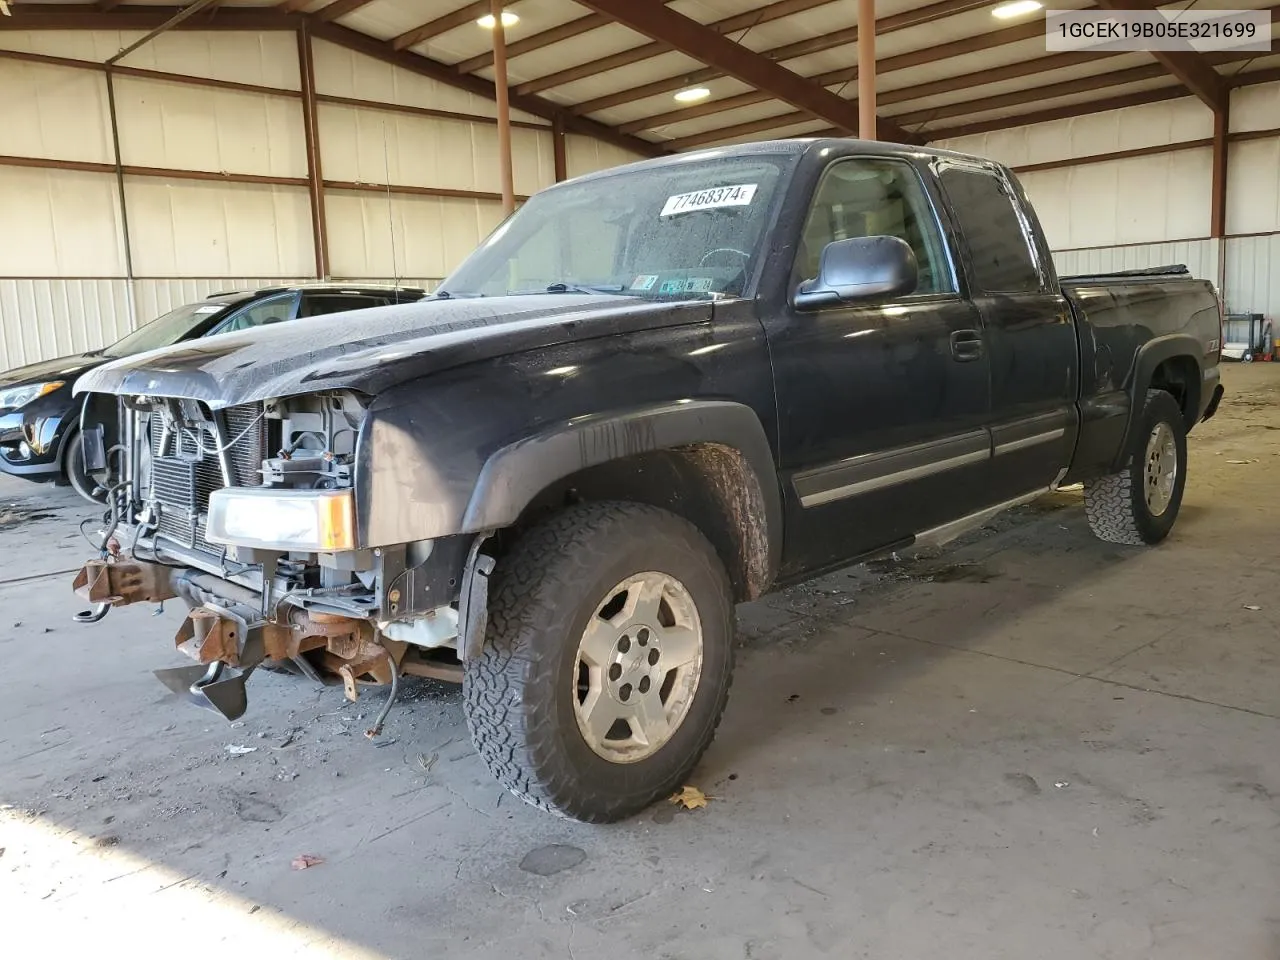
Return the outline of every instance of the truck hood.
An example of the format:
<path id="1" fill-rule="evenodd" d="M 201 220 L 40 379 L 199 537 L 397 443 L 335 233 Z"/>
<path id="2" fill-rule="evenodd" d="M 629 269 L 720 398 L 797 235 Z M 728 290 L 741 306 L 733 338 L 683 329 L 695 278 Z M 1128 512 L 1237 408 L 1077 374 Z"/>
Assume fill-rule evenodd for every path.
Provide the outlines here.
<path id="1" fill-rule="evenodd" d="M 396 384 L 457 365 L 522 351 L 598 337 L 710 320 L 712 301 L 653 302 L 624 296 L 551 294 L 457 300 L 434 300 L 303 319 L 234 334 L 219 335 L 124 358 L 94 369 L 76 381 L 75 392 L 181 397 L 202 400 L 215 409 L 274 398 L 346 388 L 374 395 Z"/>
<path id="2" fill-rule="evenodd" d="M 97 353 L 87 353 L 40 361 L 0 373 L 0 389 L 34 383 L 58 380 L 71 380 L 93 366 L 104 362 L 104 357 Z"/>

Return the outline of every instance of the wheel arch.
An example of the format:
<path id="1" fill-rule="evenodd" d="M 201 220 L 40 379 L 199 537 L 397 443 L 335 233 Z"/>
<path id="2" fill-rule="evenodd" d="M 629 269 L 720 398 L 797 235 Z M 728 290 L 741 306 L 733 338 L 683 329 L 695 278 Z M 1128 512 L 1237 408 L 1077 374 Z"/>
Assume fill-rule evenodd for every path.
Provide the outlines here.
<path id="1" fill-rule="evenodd" d="M 760 420 L 751 408 L 731 401 L 694 401 L 665 404 L 575 420 L 498 450 L 484 464 L 462 521 L 464 533 L 523 528 L 569 503 L 596 500 L 623 500 L 659 506 L 689 520 L 708 538 L 727 567 L 737 601 L 761 596 L 777 573 L 782 547 L 782 505 L 772 451 Z"/>
<path id="2" fill-rule="evenodd" d="M 1156 338 L 1143 345 L 1136 354 L 1129 385 L 1130 409 L 1125 434 L 1114 465 L 1117 470 L 1122 466 L 1132 438 L 1134 427 L 1141 415 L 1148 389 L 1160 389 L 1172 394 L 1182 410 L 1185 428 L 1189 432 L 1198 419 L 1203 387 L 1203 376 L 1200 358 L 1203 351 L 1200 341 L 1190 335 L 1178 333 Z"/>

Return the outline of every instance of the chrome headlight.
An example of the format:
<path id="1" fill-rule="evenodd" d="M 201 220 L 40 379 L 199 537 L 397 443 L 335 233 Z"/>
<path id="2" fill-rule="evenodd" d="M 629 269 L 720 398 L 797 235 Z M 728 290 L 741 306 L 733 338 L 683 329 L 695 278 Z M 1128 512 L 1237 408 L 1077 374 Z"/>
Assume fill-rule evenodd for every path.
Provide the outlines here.
<path id="1" fill-rule="evenodd" d="M 333 552 L 355 549 L 354 498 L 351 490 L 285 490 L 223 487 L 210 495 L 206 536 L 208 541 L 246 547 L 305 552 Z"/>
<path id="2" fill-rule="evenodd" d="M 29 384 L 0 391 L 0 409 L 14 409 L 23 407 L 37 399 L 50 393 L 64 385 L 65 381 L 52 381 L 41 383 Z"/>

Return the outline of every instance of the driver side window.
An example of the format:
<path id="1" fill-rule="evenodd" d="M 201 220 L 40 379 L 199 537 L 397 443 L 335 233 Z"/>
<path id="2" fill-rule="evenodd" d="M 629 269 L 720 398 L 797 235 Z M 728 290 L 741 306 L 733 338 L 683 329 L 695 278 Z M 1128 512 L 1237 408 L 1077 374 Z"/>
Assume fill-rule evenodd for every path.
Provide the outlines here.
<path id="1" fill-rule="evenodd" d="M 816 192 L 801 238 L 793 270 L 793 285 L 818 276 L 821 253 L 828 243 L 853 237 L 892 236 L 905 241 L 915 253 L 920 273 L 916 294 L 942 294 L 955 292 L 956 288 L 933 213 L 917 174 L 909 165 L 900 161 L 856 158 L 836 162 L 825 173 Z"/>
<path id="2" fill-rule="evenodd" d="M 221 324 L 213 333 L 218 334 L 242 331 L 260 326 L 284 321 L 292 318 L 296 294 L 289 294 L 284 296 L 267 299 L 243 309 Z"/>

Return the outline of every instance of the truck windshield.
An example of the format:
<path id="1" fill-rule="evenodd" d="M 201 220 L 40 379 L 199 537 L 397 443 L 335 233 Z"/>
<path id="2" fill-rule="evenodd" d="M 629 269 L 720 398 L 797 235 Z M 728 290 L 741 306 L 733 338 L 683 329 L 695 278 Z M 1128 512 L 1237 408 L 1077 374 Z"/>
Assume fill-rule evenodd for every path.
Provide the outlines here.
<path id="1" fill-rule="evenodd" d="M 103 350 L 105 357 L 123 357 L 178 343 L 190 336 L 197 329 L 235 305 L 222 302 L 200 302 L 179 307 L 144 325 Z"/>
<path id="2" fill-rule="evenodd" d="M 632 171 L 572 183 L 536 195 L 505 222 L 441 285 L 441 296 L 501 296 L 532 293 L 616 293 L 649 298 L 684 298 L 742 294 L 752 273 L 777 189 L 792 159 L 787 157 L 716 158 Z"/>

